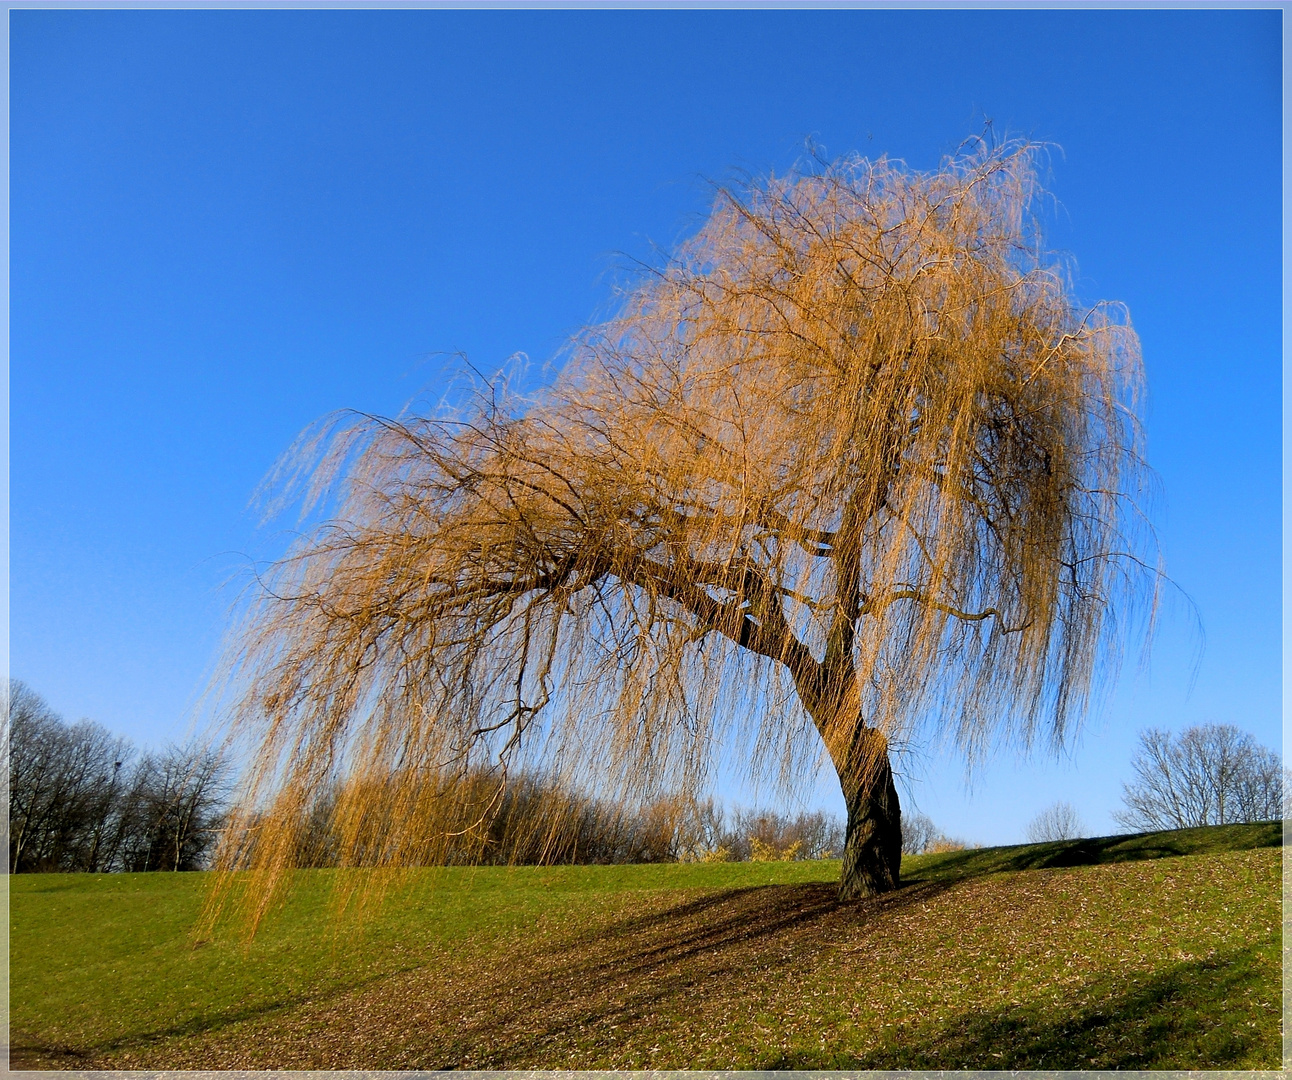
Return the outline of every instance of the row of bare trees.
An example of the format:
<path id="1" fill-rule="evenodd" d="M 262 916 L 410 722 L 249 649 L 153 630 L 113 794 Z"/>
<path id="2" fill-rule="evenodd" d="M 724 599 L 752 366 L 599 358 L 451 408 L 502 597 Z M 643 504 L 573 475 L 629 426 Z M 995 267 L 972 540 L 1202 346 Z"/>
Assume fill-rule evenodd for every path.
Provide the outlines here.
<path id="1" fill-rule="evenodd" d="M 576 794 L 537 777 L 523 775 L 502 786 L 484 773 L 459 778 L 451 794 L 461 809 L 446 845 L 433 858 L 429 849 L 421 861 L 465 865 L 662 862 L 676 860 L 684 831 L 681 804 L 666 798 L 631 808 Z M 357 803 L 383 805 L 397 796 L 398 779 L 382 783 L 368 782 L 360 793 L 356 781 L 328 784 L 305 809 L 294 840 L 296 866 L 382 865 L 388 862 L 389 814 L 354 812 Z M 245 832 L 243 861 L 254 861 L 254 845 L 263 827 L 256 819 Z"/>
<path id="2" fill-rule="evenodd" d="M 841 820 L 820 811 L 791 814 L 764 809 L 725 809 L 714 800 L 667 796 L 632 805 L 580 794 L 548 779 L 525 774 L 500 788 L 494 778 L 482 773 L 460 779 L 458 788 L 444 796 L 463 809 L 449 847 L 426 851 L 425 861 L 483 865 L 651 863 L 685 861 L 756 861 L 839 858 L 846 834 Z M 294 863 L 299 866 L 382 865 L 389 839 L 386 833 L 387 814 L 353 813 L 355 806 L 381 805 L 390 792 L 356 791 L 336 782 L 323 790 L 302 815 L 296 835 Z M 254 845 L 259 823 L 253 822 L 245 834 L 244 863 L 254 862 Z"/>
<path id="3" fill-rule="evenodd" d="M 1169 829 L 1277 820 L 1284 816 L 1288 800 L 1289 776 L 1278 753 L 1259 744 L 1251 735 L 1229 724 L 1207 724 L 1188 728 L 1175 737 L 1168 731 L 1153 729 L 1141 733 L 1139 749 L 1132 761 L 1135 779 L 1124 786 L 1124 808 L 1113 815 L 1118 823 L 1134 830 Z"/>
<path id="4" fill-rule="evenodd" d="M 838 818 L 820 811 L 791 814 L 766 809 L 738 808 L 727 813 L 710 799 L 693 805 L 690 816 L 684 819 L 684 843 L 678 853 L 680 858 L 695 861 L 761 861 L 834 858 L 841 857 L 846 837 L 844 823 Z"/>
<path id="5" fill-rule="evenodd" d="M 89 721 L 68 725 L 22 682 L 11 681 L 5 718 L 9 755 L 9 868 L 11 872 L 188 870 L 205 867 L 226 816 L 231 771 L 216 755 L 200 748 L 171 746 L 160 752 L 137 754 L 130 742 Z M 451 798 L 463 813 L 447 862 L 462 864 L 586 864 L 839 858 L 846 838 L 842 821 L 822 812 L 790 814 L 767 809 L 725 808 L 713 800 L 671 796 L 631 806 L 579 793 L 535 775 L 523 775 L 501 787 L 484 773 L 464 778 Z M 1288 773 L 1278 755 L 1232 725 L 1190 727 L 1177 736 L 1158 730 L 1144 731 L 1116 821 L 1139 831 L 1274 820 L 1284 815 L 1289 793 Z M 380 805 L 381 796 L 332 784 L 321 792 L 301 818 L 296 843 L 296 866 L 379 865 L 386 856 L 385 813 L 354 815 L 353 808 Z M 964 847 L 943 834 L 926 815 L 911 812 L 902 819 L 902 850 L 909 855 Z M 1029 824 L 1028 840 L 1037 842 L 1076 838 L 1085 832 L 1074 808 L 1059 802 Z M 248 857 L 256 828 L 248 830 Z"/>
<path id="6" fill-rule="evenodd" d="M 215 753 L 195 746 L 174 746 L 140 755 L 128 741 L 87 720 L 68 725 L 39 695 L 17 680 L 8 683 L 4 732 L 8 747 L 8 865 L 10 872 L 72 871 L 91 872 L 201 869 L 206 866 L 227 809 L 229 770 Z"/>
<path id="7" fill-rule="evenodd" d="M 1292 804 L 1292 776 L 1277 752 L 1258 743 L 1252 735 L 1228 724 L 1207 724 L 1189 727 L 1176 735 L 1162 729 L 1143 730 L 1132 766 L 1135 778 L 1123 786 L 1123 807 L 1112 814 L 1117 823 L 1136 832 L 1271 821 L 1286 817 Z M 1074 807 L 1062 801 L 1043 810 L 1028 826 L 1027 839 L 1034 843 L 1073 839 L 1085 835 L 1085 827 Z"/>

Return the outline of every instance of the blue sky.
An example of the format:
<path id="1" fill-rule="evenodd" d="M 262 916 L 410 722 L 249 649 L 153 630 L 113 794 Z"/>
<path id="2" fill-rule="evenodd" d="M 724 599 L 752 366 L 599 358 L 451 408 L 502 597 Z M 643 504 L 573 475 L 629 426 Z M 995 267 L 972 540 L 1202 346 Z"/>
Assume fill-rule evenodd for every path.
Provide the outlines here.
<path id="1" fill-rule="evenodd" d="M 1020 840 L 1029 817 L 1057 798 L 1075 803 L 1093 832 L 1109 832 L 1139 728 L 1230 721 L 1280 746 L 1281 11 L 883 11 L 490 11 L 16 10 L 11 12 L 11 669 L 71 720 L 86 715 L 145 744 L 183 736 L 248 561 L 280 551 L 284 533 L 260 528 L 248 500 L 300 428 L 338 407 L 393 413 L 420 392 L 438 393 L 465 357 L 488 371 L 525 352 L 535 382 L 569 333 L 606 311 L 614 269 L 683 238 L 705 214 L 712 179 L 788 168 L 812 137 L 830 154 L 890 155 L 927 169 L 982 127 L 1053 143 L 1051 243 L 1075 256 L 1082 299 L 1125 301 L 1142 340 L 1148 376 L 1147 445 L 1163 489 L 1158 522 L 1170 574 L 1195 605 L 1206 640 L 1200 655 L 1183 608 L 1169 608 L 1148 670 L 1129 664 L 1109 706 L 1061 761 L 1000 753 L 966 787 L 961 764 L 931 747 L 911 766 L 913 802 L 949 831 L 983 843 Z M 832 808 L 837 797 L 824 783 L 815 799 Z"/>

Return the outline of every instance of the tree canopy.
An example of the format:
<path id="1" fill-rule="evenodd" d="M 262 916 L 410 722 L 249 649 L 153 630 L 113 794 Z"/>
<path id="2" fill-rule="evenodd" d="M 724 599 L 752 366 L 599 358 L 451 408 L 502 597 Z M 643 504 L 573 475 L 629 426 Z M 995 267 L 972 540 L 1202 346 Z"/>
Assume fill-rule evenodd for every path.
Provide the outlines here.
<path id="1" fill-rule="evenodd" d="M 227 671 L 236 731 L 254 747 L 240 831 L 231 829 L 223 864 L 258 866 L 267 892 L 292 857 L 294 830 L 314 795 L 341 774 L 346 857 L 355 865 L 434 863 L 447 835 L 477 831 L 510 776 L 537 770 L 629 801 L 662 791 L 701 792 L 720 749 L 758 775 L 789 783 L 826 757 L 838 771 L 850 812 L 845 895 L 895 885 L 901 831 L 887 748 L 917 736 L 951 739 L 972 756 L 1000 736 L 1061 741 L 1115 663 L 1126 619 L 1148 595 L 1141 573 L 1150 536 L 1138 510 L 1144 479 L 1137 412 L 1142 373 L 1138 341 L 1119 305 L 1080 306 L 1037 224 L 1037 148 L 1013 145 L 964 153 L 925 173 L 893 161 L 850 158 L 720 190 L 707 221 L 675 254 L 624 289 L 614 317 L 577 335 L 553 384 L 524 399 L 495 382 L 452 413 L 333 417 L 297 444 L 293 475 L 327 513 L 266 576 L 233 638 Z"/>

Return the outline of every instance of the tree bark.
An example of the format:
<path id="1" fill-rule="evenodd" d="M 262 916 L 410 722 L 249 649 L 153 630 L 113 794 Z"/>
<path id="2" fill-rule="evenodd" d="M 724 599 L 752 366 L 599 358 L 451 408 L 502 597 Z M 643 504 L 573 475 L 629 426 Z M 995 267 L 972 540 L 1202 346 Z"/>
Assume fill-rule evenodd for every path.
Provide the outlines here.
<path id="1" fill-rule="evenodd" d="M 876 895 L 896 888 L 900 885 L 901 837 L 900 805 L 888 754 L 887 742 L 879 731 L 859 724 L 857 736 L 843 761 L 835 760 L 847 808 L 847 823 L 839 899 L 849 900 Z"/>

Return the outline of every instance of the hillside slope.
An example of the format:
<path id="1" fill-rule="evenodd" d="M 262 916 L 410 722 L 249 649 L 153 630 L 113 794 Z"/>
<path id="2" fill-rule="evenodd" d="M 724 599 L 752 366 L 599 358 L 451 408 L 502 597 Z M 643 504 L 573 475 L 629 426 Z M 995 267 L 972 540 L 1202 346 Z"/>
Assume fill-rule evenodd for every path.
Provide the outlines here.
<path id="1" fill-rule="evenodd" d="M 13 878 L 11 974 L 14 1068 L 687 1068 L 908 1069 L 1277 1068 L 1281 1051 L 1281 826 L 1269 824 L 982 850 L 907 860 L 903 889 L 880 899 L 840 905 L 833 894 L 837 863 L 486 869 L 425 872 L 364 927 L 328 933 L 325 871 L 303 874 L 301 890 L 246 954 L 230 934 L 194 949 L 187 934 L 201 897 L 199 875 Z"/>

